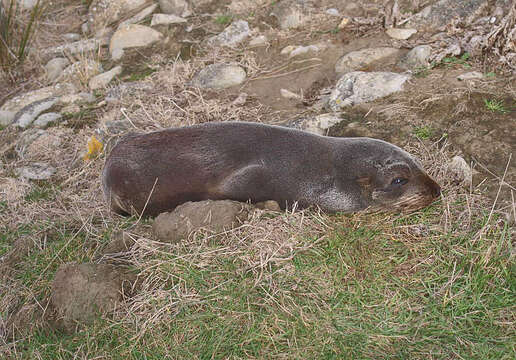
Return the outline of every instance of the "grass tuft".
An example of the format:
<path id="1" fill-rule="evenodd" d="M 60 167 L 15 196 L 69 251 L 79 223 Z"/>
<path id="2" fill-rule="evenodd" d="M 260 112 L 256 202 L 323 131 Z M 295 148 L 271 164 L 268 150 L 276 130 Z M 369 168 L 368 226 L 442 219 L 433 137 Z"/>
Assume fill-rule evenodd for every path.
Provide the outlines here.
<path id="1" fill-rule="evenodd" d="M 35 31 L 36 31 L 37 23 L 42 13 L 43 7 L 39 0 L 30 11 L 29 18 L 25 20 L 25 14 L 20 8 L 20 2 L 13 0 L 7 1 L 0 1 L 0 67 L 5 71 L 10 69 L 15 66 L 20 64 L 25 60 L 30 42 Z"/>

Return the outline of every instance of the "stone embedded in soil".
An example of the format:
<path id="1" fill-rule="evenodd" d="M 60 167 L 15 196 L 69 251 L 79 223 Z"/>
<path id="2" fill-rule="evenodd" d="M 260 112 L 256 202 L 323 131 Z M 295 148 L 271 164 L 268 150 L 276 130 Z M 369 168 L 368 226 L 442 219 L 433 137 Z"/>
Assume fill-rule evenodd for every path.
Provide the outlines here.
<path id="1" fill-rule="evenodd" d="M 249 26 L 247 21 L 239 20 L 234 22 L 223 31 L 219 34 L 209 38 L 207 41 L 208 44 L 214 46 L 233 46 L 237 45 L 245 40 L 249 36 L 250 32 Z"/>
<path id="2" fill-rule="evenodd" d="M 325 45 L 319 44 L 317 45 L 300 46 L 296 47 L 289 52 L 289 56 L 290 58 L 302 55 L 309 54 L 314 54 L 319 52 L 320 51 L 325 49 Z"/>
<path id="3" fill-rule="evenodd" d="M 488 5 L 489 0 L 440 0 L 433 4 L 426 7 L 410 19 L 409 24 L 418 28 L 422 28 L 432 30 L 437 30 L 449 24 L 455 18 L 461 19 L 466 24 L 471 23 Z"/>
<path id="4" fill-rule="evenodd" d="M 297 94 L 286 89 L 280 89 L 280 93 L 283 98 L 295 100 L 300 100 L 302 99 L 301 95 Z"/>
<path id="5" fill-rule="evenodd" d="M 32 123 L 40 114 L 49 109 L 56 103 L 58 99 L 54 97 L 49 98 L 37 101 L 26 106 L 17 112 L 14 120 L 13 125 L 21 128 L 25 128 L 32 124 Z"/>
<path id="6" fill-rule="evenodd" d="M 328 114 L 323 114 L 319 115 L 314 118 L 308 118 L 303 120 L 298 126 L 303 130 L 320 135 L 327 135 L 329 129 L 333 126 L 341 122 L 343 119 L 336 114 L 330 113 L 326 113 Z"/>
<path id="7" fill-rule="evenodd" d="M 266 45 L 268 42 L 268 40 L 266 36 L 264 35 L 260 35 L 250 40 L 249 45 L 252 46 L 257 46 Z"/>
<path id="8" fill-rule="evenodd" d="M 94 90 L 106 87 L 112 79 L 116 76 L 121 74 L 122 72 L 122 67 L 120 66 L 116 66 L 110 70 L 101 74 L 97 75 L 90 79 L 89 84 L 89 89 Z"/>
<path id="9" fill-rule="evenodd" d="M 171 14 L 183 17 L 189 17 L 192 13 L 190 9 L 190 6 L 187 1 L 183 0 L 158 0 L 161 11 L 167 14 Z"/>
<path id="10" fill-rule="evenodd" d="M 62 38 L 68 41 L 75 42 L 75 41 L 79 41 L 81 39 L 81 35 L 77 33 L 66 33 L 62 35 Z"/>
<path id="11" fill-rule="evenodd" d="M 255 204 L 255 207 L 262 210 L 273 211 L 279 212 L 282 211 L 281 208 L 278 203 L 274 200 L 266 200 L 268 201 L 260 202 Z"/>
<path id="12" fill-rule="evenodd" d="M 305 24 L 309 18 L 308 13 L 307 5 L 300 4 L 293 0 L 287 0 L 283 1 L 277 2 L 272 11 L 271 15 L 277 18 L 281 29 L 285 30 L 288 29 L 294 29 L 299 27 Z"/>
<path id="13" fill-rule="evenodd" d="M 335 88 L 331 93 L 328 105 L 332 111 L 339 111 L 344 107 L 371 101 L 388 95 L 403 89 L 403 85 L 410 77 L 409 75 L 387 72 L 363 72 L 357 71 L 348 73 L 342 76 L 338 81 Z"/>
<path id="14" fill-rule="evenodd" d="M 59 97 L 65 94 L 72 94 L 77 92 L 76 88 L 71 84 L 65 83 L 58 84 L 42 88 L 25 93 L 17 96 L 5 102 L 0 109 L 0 110 L 17 112 L 28 105 L 35 102 L 52 97 Z"/>
<path id="15" fill-rule="evenodd" d="M 157 9 L 158 5 L 159 4 L 152 4 L 139 12 L 135 15 L 128 19 L 123 21 L 118 25 L 117 29 L 118 29 L 126 25 L 138 23 L 142 22 L 143 20 L 149 16 Z M 98 34 L 96 37 L 98 38 Z"/>
<path id="16" fill-rule="evenodd" d="M 151 25 L 151 26 L 162 25 L 178 24 L 187 22 L 187 20 L 181 17 L 171 14 L 154 14 L 152 18 Z"/>
<path id="17" fill-rule="evenodd" d="M 69 63 L 68 59 L 59 57 L 51 60 L 45 65 L 46 76 L 48 80 L 52 82 L 53 81 L 57 79 L 61 74 L 62 73 L 64 68 L 69 65 Z"/>
<path id="18" fill-rule="evenodd" d="M 340 14 L 338 10 L 339 9 L 334 8 L 330 8 L 326 10 L 325 13 L 332 16 L 340 16 Z"/>
<path id="19" fill-rule="evenodd" d="M 82 263 L 84 264 L 64 264 L 58 270 L 53 281 L 50 302 L 56 316 L 58 324 L 67 331 L 73 331 L 78 324 L 90 324 L 99 313 L 107 313 L 112 311 L 123 302 L 124 295 L 129 292 L 131 284 L 134 280 L 134 276 L 117 266 L 105 264 Z"/>
<path id="20" fill-rule="evenodd" d="M 23 178 L 31 180 L 46 180 L 50 178 L 56 171 L 56 169 L 50 165 L 46 163 L 40 162 L 36 162 L 29 165 L 22 167 L 16 169 L 15 171 L 17 175 Z"/>
<path id="21" fill-rule="evenodd" d="M 464 159 L 460 156 L 454 156 L 448 165 L 448 170 L 451 176 L 450 177 L 452 183 L 459 184 L 463 184 L 467 188 L 471 188 L 472 182 L 473 172 L 471 168 Z"/>
<path id="22" fill-rule="evenodd" d="M 483 74 L 477 71 L 471 71 L 473 72 L 468 72 L 457 76 L 457 78 L 459 81 L 463 81 L 477 79 L 481 79 L 485 76 Z"/>
<path id="23" fill-rule="evenodd" d="M 177 207 L 173 211 L 160 214 L 154 221 L 153 228 L 154 233 L 161 242 L 173 243 L 187 237 L 192 233 L 202 229 L 213 232 L 218 232 L 238 226 L 248 219 L 249 213 L 251 206 L 247 204 L 229 200 L 214 201 L 212 200 L 207 200 L 196 202 L 188 202 Z"/>
<path id="24" fill-rule="evenodd" d="M 400 61 L 398 64 L 401 67 L 407 69 L 415 69 L 423 67 L 426 67 L 430 65 L 428 60 L 432 52 L 432 47 L 429 45 L 419 45 L 410 50 Z"/>
<path id="25" fill-rule="evenodd" d="M 416 33 L 418 31 L 415 29 L 411 29 L 395 28 L 391 28 L 385 31 L 389 37 L 399 40 L 405 40 L 409 39 L 412 35 Z"/>
<path id="26" fill-rule="evenodd" d="M 0 110 L 0 126 L 7 126 L 11 124 L 14 120 L 16 113 L 17 112 L 12 111 L 8 111 Z"/>
<path id="27" fill-rule="evenodd" d="M 108 24 L 116 23 L 138 11 L 148 4 L 148 0 L 94 0 L 90 2 L 88 18 L 91 25 L 90 28 L 95 34 L 100 29 L 104 27 Z"/>
<path id="28" fill-rule="evenodd" d="M 122 58 L 124 49 L 138 47 L 143 47 L 151 45 L 163 39 L 163 35 L 159 32 L 149 27 L 136 24 L 131 24 L 122 27 L 116 31 L 111 39 L 109 49 L 112 56 L 113 60 L 118 60 Z"/>
<path id="29" fill-rule="evenodd" d="M 69 94 L 61 96 L 58 101 L 58 105 L 66 105 L 75 103 L 80 102 L 88 103 L 88 104 L 92 103 L 96 101 L 96 97 L 93 94 L 85 92 L 82 92 L 74 94 Z"/>
<path id="30" fill-rule="evenodd" d="M 384 61 L 389 58 L 394 57 L 400 54 L 402 52 L 399 49 L 387 47 L 381 47 L 377 48 L 369 48 L 348 53 L 342 57 L 338 60 L 335 66 L 335 71 L 338 73 L 345 73 L 357 70 L 378 61 Z"/>
<path id="31" fill-rule="evenodd" d="M 197 74 L 195 76 L 191 83 L 191 85 L 202 88 L 219 89 L 223 89 L 243 83 L 246 77 L 246 73 L 244 69 L 238 65 L 220 64 L 212 64 L 203 69 Z"/>
<path id="32" fill-rule="evenodd" d="M 100 41 L 96 39 L 85 39 L 79 41 L 45 49 L 43 53 L 47 55 L 58 55 L 65 54 L 78 55 L 83 54 L 89 52 L 93 52 L 97 51 L 100 45 Z"/>
<path id="33" fill-rule="evenodd" d="M 41 115 L 34 121 L 33 126 L 39 128 L 43 128 L 43 129 L 56 122 L 62 119 L 62 115 L 58 113 L 50 112 L 51 113 L 46 113 Z"/>

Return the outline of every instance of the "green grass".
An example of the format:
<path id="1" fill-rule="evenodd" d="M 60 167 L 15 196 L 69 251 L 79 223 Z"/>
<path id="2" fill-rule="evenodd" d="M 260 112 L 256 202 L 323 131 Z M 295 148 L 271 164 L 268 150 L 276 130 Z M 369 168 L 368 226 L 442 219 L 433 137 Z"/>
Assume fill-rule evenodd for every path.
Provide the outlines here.
<path id="1" fill-rule="evenodd" d="M 228 253 L 203 261 L 197 260 L 188 247 L 156 254 L 153 273 L 159 276 L 160 291 L 148 299 L 148 315 L 134 314 L 127 321 L 99 319 L 78 334 L 68 335 L 46 329 L 40 329 L 17 344 L 17 358 L 68 359 L 72 353 L 82 358 L 107 357 L 113 359 L 257 359 L 274 358 L 305 359 L 513 359 L 516 340 L 510 322 L 514 323 L 514 300 L 516 292 L 516 271 L 511 256 L 510 227 L 502 218 L 484 216 L 477 219 L 466 233 L 458 231 L 460 223 L 445 233 L 433 228 L 440 207 L 434 206 L 412 215 L 397 217 L 390 221 L 354 224 L 351 218 L 335 218 L 339 224 L 324 239 L 309 249 L 296 252 L 291 260 L 280 264 L 271 264 L 257 272 L 250 271 L 241 257 Z M 74 232 L 62 225 L 44 250 L 33 254 L 26 260 L 31 267 L 18 275 L 25 285 L 33 288 L 36 294 L 46 294 L 53 274 L 59 263 L 89 261 L 88 252 L 82 247 L 88 233 L 82 232 L 61 251 Z M 425 234 L 407 237 L 403 229 L 421 225 L 429 229 Z M 34 282 L 59 251 L 59 259 L 45 273 L 41 286 L 34 286 Z M 224 245 L 214 241 L 204 245 L 206 251 L 220 250 Z M 475 237 L 484 226 L 485 230 L 482 240 Z M 142 322 L 156 315 L 155 319 L 145 326 Z M 318 239 L 301 239 L 308 244 Z"/>
<path id="2" fill-rule="evenodd" d="M 471 66 L 468 62 L 471 56 L 469 53 L 466 52 L 459 57 L 454 56 L 446 57 L 443 59 L 441 63 L 446 66 L 450 67 L 452 66 L 461 65 L 465 68 L 471 68 Z"/>
<path id="3" fill-rule="evenodd" d="M 433 134 L 433 130 L 428 126 L 420 126 L 422 127 L 417 127 L 414 129 L 414 133 L 417 138 L 424 140 L 429 139 Z"/>
<path id="4" fill-rule="evenodd" d="M 28 48 L 33 35 L 36 30 L 38 21 L 43 11 L 43 6 L 39 0 L 31 10 L 27 21 L 23 21 L 21 8 L 17 1 L 13 0 L 5 2 L 0 2 L 0 68 L 3 70 L 8 70 L 24 61 L 26 57 Z"/>
<path id="5" fill-rule="evenodd" d="M 508 112 L 508 111 L 505 107 L 504 102 L 503 100 L 489 99 L 484 99 L 484 102 L 486 109 L 492 112 L 496 112 L 501 113 L 503 114 Z"/>
<path id="6" fill-rule="evenodd" d="M 233 19 L 232 15 L 220 15 L 215 18 L 215 23 L 222 25 L 224 25 L 229 24 L 232 20 Z"/>

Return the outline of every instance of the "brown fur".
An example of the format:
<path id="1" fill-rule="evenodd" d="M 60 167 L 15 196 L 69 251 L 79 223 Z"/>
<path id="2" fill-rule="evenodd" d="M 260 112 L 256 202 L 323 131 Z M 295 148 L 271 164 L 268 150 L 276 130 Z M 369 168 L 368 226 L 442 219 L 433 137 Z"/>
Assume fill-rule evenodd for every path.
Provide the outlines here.
<path id="1" fill-rule="evenodd" d="M 275 200 L 284 208 L 296 202 L 302 207 L 316 205 L 329 212 L 342 211 L 346 212 L 362 210 L 370 207 L 380 209 L 413 210 L 430 204 L 440 193 L 439 185 L 428 176 L 412 156 L 394 145 L 379 140 L 367 138 L 339 138 L 325 137 L 283 127 L 239 122 L 210 123 L 188 127 L 169 129 L 142 135 L 130 135 L 120 141 L 112 151 L 106 162 L 103 173 L 103 185 L 106 198 L 112 209 L 119 213 L 142 213 L 152 215 L 171 210 L 181 203 L 209 199 L 227 199 L 256 202 Z M 409 182 L 400 186 L 392 184 L 393 179 L 401 177 Z"/>

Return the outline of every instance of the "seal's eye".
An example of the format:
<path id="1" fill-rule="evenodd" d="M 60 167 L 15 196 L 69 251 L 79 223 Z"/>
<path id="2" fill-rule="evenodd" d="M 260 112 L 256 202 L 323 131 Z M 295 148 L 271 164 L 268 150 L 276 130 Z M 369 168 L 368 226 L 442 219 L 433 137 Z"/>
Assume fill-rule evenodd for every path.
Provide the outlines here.
<path id="1" fill-rule="evenodd" d="M 404 178 L 394 178 L 396 179 L 392 180 L 391 185 L 403 185 L 407 183 L 408 181 L 408 179 Z"/>

